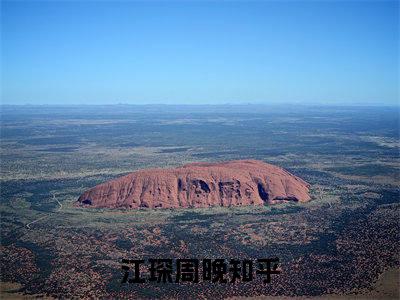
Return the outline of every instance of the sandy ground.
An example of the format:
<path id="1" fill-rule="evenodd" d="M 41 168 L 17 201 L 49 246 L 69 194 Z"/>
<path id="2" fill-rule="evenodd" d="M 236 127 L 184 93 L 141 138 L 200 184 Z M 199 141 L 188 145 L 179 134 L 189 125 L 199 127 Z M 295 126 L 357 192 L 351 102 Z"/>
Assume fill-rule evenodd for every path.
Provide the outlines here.
<path id="1" fill-rule="evenodd" d="M 5 282 L 0 282 L 0 299 L 25 299 L 23 300 L 31 299 L 52 299 L 54 298 L 43 296 L 45 295 L 24 295 L 21 293 L 15 291 L 17 291 L 22 287 L 21 285 L 17 283 Z"/>

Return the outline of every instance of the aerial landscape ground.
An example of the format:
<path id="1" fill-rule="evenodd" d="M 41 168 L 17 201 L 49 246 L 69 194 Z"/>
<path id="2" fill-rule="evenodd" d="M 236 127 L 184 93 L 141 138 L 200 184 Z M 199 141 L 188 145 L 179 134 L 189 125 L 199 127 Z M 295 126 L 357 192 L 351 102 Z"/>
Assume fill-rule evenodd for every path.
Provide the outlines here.
<path id="1" fill-rule="evenodd" d="M 399 107 L 243 105 L 168 106 L 164 105 L 64 106 L 9 106 L 1 107 L 1 252 L 1 298 L 44 296 L 58 298 L 142 298 L 215 299 L 243 297 L 320 297 L 324 299 L 340 297 L 397 299 L 399 295 L 400 208 Z M 85 208 L 74 205 L 82 193 L 96 185 L 136 170 L 147 168 L 172 168 L 195 162 L 216 162 L 242 159 L 255 159 L 282 167 L 310 184 L 311 201 L 258 206 L 164 209 Z M 174 258 L 217 258 L 254 259 L 279 256 L 281 273 L 273 276 L 269 285 L 259 280 L 223 284 L 207 282 L 188 284 L 146 282 L 142 284 L 122 284 L 121 259 Z"/>

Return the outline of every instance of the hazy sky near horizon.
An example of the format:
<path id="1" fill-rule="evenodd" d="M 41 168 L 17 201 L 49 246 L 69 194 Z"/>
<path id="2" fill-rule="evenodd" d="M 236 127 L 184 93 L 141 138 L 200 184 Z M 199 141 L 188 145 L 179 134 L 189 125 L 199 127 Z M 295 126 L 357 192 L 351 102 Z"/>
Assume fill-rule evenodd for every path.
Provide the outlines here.
<path id="1" fill-rule="evenodd" d="M 236 2 L 198 1 L 150 2 L 130 1 L 68 1 L 64 2 L 14 1 L 1 1 L 2 75 L 1 100 L 3 104 L 111 104 L 115 103 L 148 104 L 161 103 L 172 104 L 275 103 L 355 104 L 398 104 L 399 99 L 399 1 L 244 1 Z"/>

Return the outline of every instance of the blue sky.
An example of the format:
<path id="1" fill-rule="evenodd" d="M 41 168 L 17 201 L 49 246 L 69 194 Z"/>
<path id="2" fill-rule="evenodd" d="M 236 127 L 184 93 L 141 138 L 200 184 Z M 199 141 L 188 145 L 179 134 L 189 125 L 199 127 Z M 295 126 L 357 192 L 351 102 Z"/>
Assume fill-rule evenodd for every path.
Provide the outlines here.
<path id="1" fill-rule="evenodd" d="M 209 1 L 188 2 L 90 1 L 45 2 L 31 1 L 2 1 L 1 13 L 2 53 L 2 82 L 1 99 L 3 104 L 110 104 L 114 103 L 155 104 L 291 103 L 330 104 L 397 104 L 399 95 L 399 39 L 399 1 L 257 1 L 225 2 Z"/>

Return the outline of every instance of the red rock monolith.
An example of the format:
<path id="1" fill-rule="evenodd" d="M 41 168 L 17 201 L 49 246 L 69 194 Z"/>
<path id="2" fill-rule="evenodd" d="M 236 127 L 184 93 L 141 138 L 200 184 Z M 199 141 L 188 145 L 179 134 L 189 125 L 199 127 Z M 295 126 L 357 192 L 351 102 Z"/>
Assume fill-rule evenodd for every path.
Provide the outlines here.
<path id="1" fill-rule="evenodd" d="M 239 160 L 215 163 L 191 163 L 178 168 L 166 169 L 148 169 L 140 170 L 98 185 L 84 192 L 79 198 L 76 204 L 80 206 L 91 207 L 118 208 L 181 208 L 196 207 L 229 206 L 262 205 L 285 201 L 294 201 L 305 202 L 310 200 L 309 191 L 309 184 L 298 177 L 279 167 L 258 160 Z"/>

